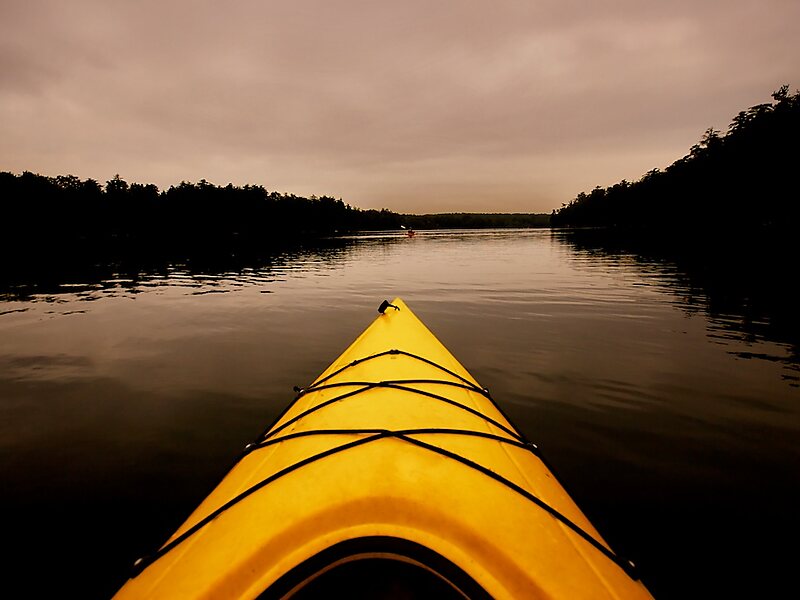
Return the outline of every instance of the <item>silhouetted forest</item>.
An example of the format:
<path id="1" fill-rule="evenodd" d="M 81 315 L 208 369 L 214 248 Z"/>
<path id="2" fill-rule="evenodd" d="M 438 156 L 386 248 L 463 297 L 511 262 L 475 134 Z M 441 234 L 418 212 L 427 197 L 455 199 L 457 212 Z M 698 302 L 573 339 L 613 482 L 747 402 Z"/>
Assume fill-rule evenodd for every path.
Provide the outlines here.
<path id="1" fill-rule="evenodd" d="M 0 284 L 48 289 L 48 278 L 60 281 L 71 273 L 118 271 L 157 270 L 170 263 L 213 265 L 262 260 L 280 249 L 295 249 L 319 243 L 320 239 L 356 231 L 448 228 L 548 226 L 549 215 L 481 214 L 404 215 L 387 210 L 363 210 L 327 196 L 309 198 L 268 191 L 260 185 L 218 186 L 203 180 L 197 183 L 183 182 L 162 192 L 153 184 L 129 183 L 117 175 L 103 185 L 97 181 L 64 174 L 52 177 L 26 172 L 18 175 L 0 171 Z"/>
<path id="2" fill-rule="evenodd" d="M 610 227 L 622 230 L 644 230 L 655 233 L 700 233 L 705 236 L 717 233 L 736 234 L 746 228 L 764 234 L 788 234 L 798 224 L 800 177 L 800 91 L 789 95 L 789 86 L 785 85 L 771 95 L 774 102 L 755 105 L 738 113 L 725 133 L 709 128 L 688 154 L 663 170 L 653 169 L 636 182 L 623 181 L 607 188 L 597 187 L 589 193 L 582 193 L 551 216 L 551 224 L 556 227 Z"/>
<path id="3" fill-rule="evenodd" d="M 183 182 L 162 192 L 153 184 L 128 183 L 117 175 L 103 186 L 93 179 L 82 180 L 72 175 L 49 177 L 26 172 L 18 176 L 4 171 L 0 176 L 0 194 L 4 217 L 3 238 L 54 244 L 69 241 L 95 241 L 126 240 L 146 243 L 195 244 L 209 245 L 237 238 L 268 239 L 303 236 L 330 235 L 338 231 L 380 227 L 398 217 L 388 211 L 362 211 L 331 197 L 304 197 L 267 191 L 263 186 L 217 186 L 203 180 L 198 183 Z"/>
<path id="4" fill-rule="evenodd" d="M 93 265 L 160 265 L 170 261 L 212 263 L 229 256 L 251 256 L 280 247 L 293 246 L 342 231 L 383 227 L 385 222 L 399 222 L 399 216 L 387 211 L 362 211 L 331 197 L 302 197 L 268 191 L 260 186 L 215 186 L 202 179 L 198 184 L 183 182 L 162 192 L 153 184 L 128 183 L 117 175 L 103 185 L 92 179 L 82 180 L 72 175 L 48 177 L 28 172 L 19 175 L 0 171 L 0 205 L 3 219 L 0 223 L 0 281 L 21 282 L 47 274 L 59 274 Z"/>
<path id="5" fill-rule="evenodd" d="M 66 244 L 91 245 L 95 248 L 113 246 L 140 247 L 151 251 L 158 248 L 205 248 L 253 243 L 260 244 L 363 230 L 399 230 L 401 225 L 417 229 L 439 228 L 547 226 L 548 215 L 480 214 L 403 215 L 387 210 L 361 210 L 329 196 L 308 198 L 268 191 L 263 186 L 216 186 L 202 179 L 199 183 L 183 182 L 162 192 L 153 184 L 128 183 L 117 175 L 103 185 L 92 179 L 82 180 L 72 174 L 49 177 L 27 172 L 18 175 L 0 171 L 0 205 L 2 209 L 2 244 L 12 248 L 62 247 Z"/>
<path id="6" fill-rule="evenodd" d="M 459 213 L 418 215 L 400 214 L 387 210 L 361 210 L 329 196 L 308 198 L 268 191 L 260 185 L 218 186 L 202 180 L 198 183 L 183 182 L 162 192 L 153 184 L 128 183 L 117 175 L 103 185 L 92 179 L 82 180 L 72 174 L 48 177 L 26 171 L 19 175 L 0 171 L 0 204 L 3 214 L 2 243 L 19 248 L 33 245 L 62 246 L 66 243 L 104 245 L 113 244 L 182 247 L 229 245 L 232 241 L 262 243 L 269 241 L 326 236 L 353 231 L 399 229 L 403 226 L 416 229 L 548 226 L 549 215 Z"/>

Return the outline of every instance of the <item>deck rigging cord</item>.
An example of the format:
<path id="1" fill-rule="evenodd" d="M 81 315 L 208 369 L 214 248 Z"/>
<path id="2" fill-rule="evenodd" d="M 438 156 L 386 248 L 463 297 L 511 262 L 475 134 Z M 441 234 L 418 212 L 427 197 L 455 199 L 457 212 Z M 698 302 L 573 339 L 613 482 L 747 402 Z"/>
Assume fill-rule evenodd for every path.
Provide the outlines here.
<path id="1" fill-rule="evenodd" d="M 617 565 L 634 580 L 639 580 L 635 565 L 617 554 L 566 516 L 526 489 L 486 467 L 463 456 L 415 437 L 429 435 L 454 435 L 479 437 L 515 447 L 531 452 L 549 469 L 554 471 L 545 461 L 537 447 L 514 428 L 510 428 L 477 410 L 441 395 L 411 387 L 414 384 L 441 385 L 462 388 L 487 398 L 509 423 L 511 422 L 486 389 L 478 386 L 455 372 L 424 357 L 398 349 L 392 349 L 354 360 L 304 388 L 294 388 L 298 395 L 256 440 L 245 447 L 233 466 L 250 454 L 266 447 L 304 437 L 328 435 L 361 435 L 365 437 L 339 445 L 305 458 L 272 474 L 230 499 L 152 554 L 136 561 L 133 577 L 233 506 L 274 481 L 303 467 L 339 453 L 383 439 L 396 439 L 448 458 L 479 472 L 512 490 L 545 511 L 583 539 Z M 477 416 L 512 437 L 482 431 L 431 427 L 394 430 L 382 428 L 362 428 L 320 429 L 278 434 L 305 417 L 332 404 L 377 388 L 390 389 L 417 394 L 454 406 Z M 400 355 L 424 362 L 454 377 L 460 381 L 432 379 L 408 379 L 377 381 L 350 381 L 325 383 L 346 370 L 364 362 L 388 355 Z M 342 387 L 357 387 L 355 389 L 315 405 L 277 426 L 299 399 L 311 393 Z"/>

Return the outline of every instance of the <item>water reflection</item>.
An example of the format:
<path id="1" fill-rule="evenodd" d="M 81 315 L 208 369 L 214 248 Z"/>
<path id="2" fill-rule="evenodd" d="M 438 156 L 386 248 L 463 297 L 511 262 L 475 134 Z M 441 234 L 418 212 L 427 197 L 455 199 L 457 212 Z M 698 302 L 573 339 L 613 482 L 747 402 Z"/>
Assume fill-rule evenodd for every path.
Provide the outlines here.
<path id="1" fill-rule="evenodd" d="M 76 256 L 67 254 L 55 257 L 48 264 L 20 265 L 11 272 L 0 272 L 0 301 L 41 302 L 56 303 L 74 300 L 93 301 L 103 297 L 130 296 L 166 287 L 186 288 L 193 294 L 227 293 L 246 286 L 266 286 L 284 279 L 287 271 L 297 272 L 320 271 L 336 268 L 357 243 L 357 237 L 318 240 L 294 246 L 268 247 L 261 250 L 228 248 L 212 255 L 204 253 L 177 257 L 166 256 L 157 258 L 145 255 L 107 256 Z M 370 242 L 390 243 L 392 237 L 375 237 Z M 7 312 L 25 309 L 6 309 Z"/>
<path id="2" fill-rule="evenodd" d="M 553 239 L 570 246 L 578 257 L 576 269 L 585 261 L 591 271 L 601 264 L 610 271 L 633 267 L 645 281 L 637 285 L 652 285 L 669 291 L 677 307 L 689 314 L 703 313 L 708 321 L 707 335 L 710 341 L 723 345 L 733 341 L 756 345 L 760 342 L 773 342 L 772 352 L 731 348 L 730 353 L 740 358 L 764 360 L 784 364 L 786 372 L 781 376 L 792 386 L 797 387 L 800 380 L 800 320 L 793 291 L 791 258 L 770 244 L 736 246 L 724 249 L 700 245 L 684 246 L 667 246 L 650 241 L 621 236 L 598 230 L 552 230 Z"/>
<path id="3" fill-rule="evenodd" d="M 440 254 L 427 268 L 439 266 L 471 268 L 475 256 L 464 252 L 471 246 L 479 250 L 490 242 L 502 260 L 502 244 L 517 244 L 522 237 L 550 235 L 554 254 L 570 263 L 570 268 L 586 274 L 590 278 L 601 270 L 605 276 L 625 281 L 625 286 L 609 286 L 605 281 L 593 287 L 584 279 L 558 282 L 557 289 L 516 290 L 505 281 L 472 281 L 468 293 L 473 294 L 483 286 L 488 288 L 481 300 L 502 304 L 524 316 L 546 315 L 550 303 L 596 306 L 606 302 L 619 308 L 610 316 L 617 319 L 647 319 L 647 314 L 626 312 L 625 307 L 642 301 L 629 288 L 642 288 L 645 294 L 656 292 L 687 314 L 703 314 L 707 319 L 707 338 L 713 343 L 725 345 L 733 341 L 754 345 L 766 341 L 779 345 L 769 348 L 730 348 L 730 352 L 739 358 L 771 361 L 785 366 L 783 377 L 792 387 L 800 383 L 800 323 L 789 284 L 787 257 L 769 252 L 769 248 L 748 246 L 746 251 L 721 252 L 697 247 L 679 249 L 607 234 L 598 230 L 565 230 L 510 232 L 506 230 L 480 230 L 472 231 L 423 231 L 412 241 L 399 232 L 371 232 L 272 248 L 228 248 L 221 252 L 174 257 L 131 256 L 89 257 L 65 254 L 44 265 L 21 265 L 11 272 L 0 272 L 0 316 L 29 311 L 33 302 L 64 306 L 63 310 L 51 309 L 44 314 L 71 315 L 86 311 L 71 304 L 116 297 L 132 298 L 145 292 L 180 291 L 195 296 L 232 293 L 245 288 L 256 288 L 261 294 L 272 294 L 276 285 L 303 274 L 325 275 L 342 269 L 350 260 L 380 260 L 405 244 L 413 243 L 426 249 L 423 254 Z M 442 262 L 441 255 L 456 246 L 455 262 Z M 493 266 L 494 275 L 502 274 L 504 266 L 499 262 Z M 448 288 L 447 278 L 439 278 L 440 292 Z M 467 289 L 456 286 L 449 291 L 467 293 Z M 519 256 L 508 256 L 517 268 Z M 576 280 L 581 289 L 569 289 Z M 488 265 L 475 265 L 482 272 Z"/>
<path id="4" fill-rule="evenodd" d="M 763 520 L 793 520 L 798 500 L 798 345 L 790 295 L 781 296 L 779 266 L 754 264 L 718 269 L 713 257 L 675 255 L 575 231 L 420 231 L 413 239 L 396 233 L 376 233 L 260 252 L 230 251 L 217 256 L 71 260 L 0 275 L 0 478 L 5 484 L 0 509 L 16 518 L 3 532 L 18 549 L 11 571 L 33 577 L 26 556 L 43 556 L 60 569 L 51 590 L 82 590 L 82 597 L 108 598 L 124 578 L 132 561 L 165 540 L 225 472 L 232 458 L 289 402 L 293 386 L 307 384 L 370 322 L 381 299 L 402 296 L 555 464 L 579 504 L 618 551 L 639 563 L 657 597 L 681 597 L 689 585 L 716 597 L 731 570 L 763 573 L 774 558 L 760 555 L 787 529 Z M 762 589 L 763 581 L 737 581 L 735 591 Z"/>

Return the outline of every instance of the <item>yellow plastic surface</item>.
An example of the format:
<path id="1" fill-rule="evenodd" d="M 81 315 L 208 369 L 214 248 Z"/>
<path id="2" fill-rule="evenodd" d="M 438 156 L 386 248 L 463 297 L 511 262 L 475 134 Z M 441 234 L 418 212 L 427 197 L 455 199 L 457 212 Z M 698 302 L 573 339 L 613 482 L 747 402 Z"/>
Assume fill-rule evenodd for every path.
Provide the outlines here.
<path id="1" fill-rule="evenodd" d="M 506 486 L 461 463 L 390 436 L 315 461 L 272 482 L 232 506 L 129 580 L 118 593 L 117 598 L 254 598 L 294 566 L 339 542 L 369 536 L 397 537 L 421 544 L 455 563 L 495 598 L 650 598 L 648 591 L 605 555 L 543 509 Z M 379 387 L 339 400 L 286 427 L 279 435 L 322 429 L 377 429 L 454 428 L 510 435 L 476 415 L 423 395 Z M 603 544 L 602 538 L 541 461 L 530 451 L 489 439 L 445 434 L 415 434 L 415 438 L 457 453 L 510 480 L 553 507 Z M 240 461 L 170 539 L 177 537 L 232 498 L 284 468 L 333 447 L 362 438 L 367 434 L 330 434 L 296 438 L 253 451 Z M 468 372 L 399 299 L 393 300 L 400 310 L 387 309 L 316 381 L 320 380 L 355 360 L 394 348 L 425 357 L 477 384 Z M 403 355 L 387 355 L 352 366 L 323 383 L 407 379 L 460 380 L 431 365 Z M 513 430 L 491 401 L 475 391 L 426 382 L 412 387 L 438 394 L 475 409 Z M 351 385 L 308 392 L 286 411 L 273 430 L 311 407 L 363 386 Z"/>

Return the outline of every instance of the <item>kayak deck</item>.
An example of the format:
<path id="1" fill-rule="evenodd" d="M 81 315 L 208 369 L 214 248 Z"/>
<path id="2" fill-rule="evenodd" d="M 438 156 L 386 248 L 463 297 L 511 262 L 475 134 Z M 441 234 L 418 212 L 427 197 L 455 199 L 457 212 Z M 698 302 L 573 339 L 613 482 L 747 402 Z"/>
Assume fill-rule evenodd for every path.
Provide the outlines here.
<path id="1" fill-rule="evenodd" d="M 299 390 L 296 398 L 258 440 L 248 446 L 235 466 L 157 553 L 141 562 L 139 571 L 120 591 L 117 597 L 278 597 L 308 592 L 324 580 L 320 576 L 359 560 L 394 560 L 423 569 L 461 596 L 505 598 L 650 598 L 645 587 L 631 576 L 630 564 L 616 556 L 545 465 L 536 448 L 513 427 L 489 394 L 398 298 L 309 386 Z"/>

